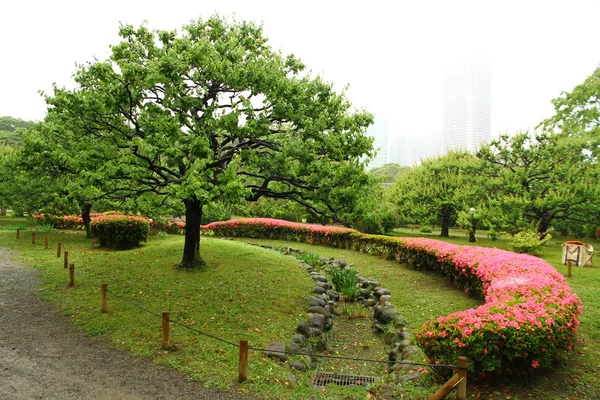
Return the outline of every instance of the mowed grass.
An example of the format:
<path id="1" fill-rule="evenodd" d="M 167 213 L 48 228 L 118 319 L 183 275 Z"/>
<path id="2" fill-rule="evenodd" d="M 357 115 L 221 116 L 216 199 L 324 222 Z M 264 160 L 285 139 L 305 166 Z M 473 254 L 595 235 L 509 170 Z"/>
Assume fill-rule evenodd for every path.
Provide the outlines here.
<path id="1" fill-rule="evenodd" d="M 16 249 L 13 256 L 23 264 L 37 267 L 43 279 L 42 295 L 51 301 L 87 333 L 104 338 L 114 346 L 141 356 L 151 357 L 158 363 L 176 368 L 209 386 L 230 387 L 264 398 L 305 399 L 368 398 L 365 388 L 329 387 L 324 392 L 313 389 L 309 383 L 313 372 L 302 373 L 264 357 L 260 352 L 250 351 L 249 382 L 236 386 L 238 355 L 237 348 L 175 325 L 171 326 L 171 351 L 161 350 L 160 319 L 109 295 L 109 314 L 100 314 L 100 283 L 108 283 L 110 291 L 125 297 L 155 313 L 169 311 L 172 319 L 234 343 L 246 337 L 252 347 L 262 347 L 276 341 L 289 341 L 298 322 L 305 320 L 305 298 L 314 285 L 298 262 L 275 252 L 240 242 L 203 237 L 202 253 L 208 264 L 207 269 L 192 272 L 177 270 L 174 266 L 180 261 L 183 244 L 182 236 L 151 237 L 148 243 L 136 250 L 115 252 L 98 249 L 80 232 L 38 233 L 36 246 L 31 244 L 31 231 L 21 233 L 21 239 L 17 241 L 13 230 L 0 231 L 0 246 Z M 553 370 L 523 379 L 469 383 L 469 397 L 492 399 L 595 399 L 600 395 L 598 371 L 600 357 L 600 311 L 599 268 L 574 268 L 569 283 L 584 302 L 578 347 L 568 360 Z M 482 300 L 468 297 L 441 277 L 412 270 L 409 266 L 356 252 L 293 242 L 241 239 L 253 243 L 283 244 L 346 260 L 363 275 L 378 280 L 391 291 L 393 305 L 411 322 L 410 329 L 416 328 L 426 320 L 482 304 Z M 442 385 L 430 373 L 426 380 L 403 384 L 394 398 L 422 398 Z M 334 351 L 344 355 L 345 348 L 369 346 L 379 352 L 380 345 L 370 340 L 362 330 L 356 342 L 348 331 L 338 337 L 349 343 L 336 345 Z M 56 258 L 56 242 L 62 242 L 76 268 L 76 287 L 68 289 L 68 270 L 63 269 L 63 258 Z M 543 256 L 565 275 L 566 267 L 560 265 L 562 238 L 556 238 L 546 249 Z M 489 240 L 482 237 L 476 245 L 507 248 L 506 242 Z M 353 373 L 364 374 L 373 368 L 358 364 L 346 365 Z M 450 241 L 460 244 L 468 244 L 466 237 L 456 231 Z M 0 219 L 0 224 L 16 226 L 23 220 Z M 317 369 L 343 366 L 324 362 Z M 44 236 L 49 237 L 50 249 L 44 250 Z M 404 237 L 413 232 L 399 232 Z"/>

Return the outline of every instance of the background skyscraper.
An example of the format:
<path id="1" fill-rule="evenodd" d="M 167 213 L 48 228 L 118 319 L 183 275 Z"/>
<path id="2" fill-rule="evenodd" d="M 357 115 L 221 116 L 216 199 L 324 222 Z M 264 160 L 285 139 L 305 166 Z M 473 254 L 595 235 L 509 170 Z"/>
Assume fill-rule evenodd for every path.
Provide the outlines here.
<path id="1" fill-rule="evenodd" d="M 481 145 L 491 139 L 491 71 L 489 66 L 483 62 L 458 65 L 449 69 L 444 82 L 444 101 L 442 139 L 442 147 L 444 152 L 452 150 L 463 149 L 473 152 L 477 151 Z"/>
<path id="2" fill-rule="evenodd" d="M 366 133 L 366 135 L 374 138 L 373 147 L 377 150 L 377 154 L 372 161 L 368 164 L 367 169 L 376 168 L 382 166 L 388 162 L 388 119 L 384 117 L 376 116 L 373 124 L 369 127 Z"/>

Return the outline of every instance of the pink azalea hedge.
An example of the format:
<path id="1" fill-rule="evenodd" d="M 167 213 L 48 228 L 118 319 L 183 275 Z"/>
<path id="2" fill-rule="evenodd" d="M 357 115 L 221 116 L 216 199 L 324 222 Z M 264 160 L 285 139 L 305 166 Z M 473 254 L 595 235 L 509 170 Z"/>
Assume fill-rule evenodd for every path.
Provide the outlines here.
<path id="1" fill-rule="evenodd" d="M 580 299 L 572 293 L 564 277 L 545 261 L 533 256 L 474 246 L 461 246 L 431 239 L 413 238 L 395 238 L 373 235 L 365 235 L 351 229 L 301 224 L 279 220 L 261 219 L 240 219 L 203 225 L 203 230 L 222 236 L 237 236 L 293 240 L 353 249 L 408 263 L 421 270 L 431 270 L 451 278 L 458 287 L 483 296 L 486 302 L 479 307 L 439 317 L 424 324 L 416 333 L 416 342 L 433 361 L 445 364 L 456 363 L 458 355 L 468 356 L 471 371 L 478 373 L 509 373 L 549 366 L 572 349 L 582 307 Z"/>

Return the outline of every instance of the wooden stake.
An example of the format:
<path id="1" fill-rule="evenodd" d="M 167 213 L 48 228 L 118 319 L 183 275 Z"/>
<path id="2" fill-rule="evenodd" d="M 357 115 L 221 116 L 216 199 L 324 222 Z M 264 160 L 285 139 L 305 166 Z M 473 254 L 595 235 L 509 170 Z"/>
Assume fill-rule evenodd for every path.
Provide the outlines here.
<path id="1" fill-rule="evenodd" d="M 451 379 L 446 382 L 440 389 L 429 398 L 429 400 L 440 400 L 446 397 L 449 393 L 453 391 L 455 387 L 460 380 L 459 374 L 457 373 L 453 375 Z"/>
<path id="2" fill-rule="evenodd" d="M 107 284 L 102 284 L 101 287 L 101 311 L 102 313 L 106 313 L 108 312 L 107 307 Z"/>
<path id="3" fill-rule="evenodd" d="M 32 232 L 32 244 L 34 244 L 35 246 L 36 240 L 36 233 L 34 232 Z"/>
<path id="4" fill-rule="evenodd" d="M 167 312 L 162 312 L 162 349 L 166 351 L 169 347 L 169 313 Z"/>
<path id="5" fill-rule="evenodd" d="M 64 268 L 67 268 L 68 266 L 68 257 L 69 253 L 68 251 L 64 251 Z"/>
<path id="6" fill-rule="evenodd" d="M 16 238 L 19 239 L 20 239 L 20 229 L 17 229 L 16 232 Z"/>
<path id="7" fill-rule="evenodd" d="M 463 356 L 458 356 L 458 365 L 459 369 L 458 374 L 460 378 L 457 387 L 457 400 L 467 400 L 467 364 L 468 366 L 467 358 Z"/>
<path id="8" fill-rule="evenodd" d="M 71 287 L 75 286 L 74 285 L 74 278 L 75 264 L 70 264 L 69 269 L 70 281 L 68 286 Z"/>
<path id="9" fill-rule="evenodd" d="M 60 258 L 61 256 L 62 243 L 60 242 L 58 242 L 57 247 L 57 258 Z"/>
<path id="10" fill-rule="evenodd" d="M 48 249 L 48 237 L 46 237 L 44 238 L 45 244 L 45 249 Z"/>
<path id="11" fill-rule="evenodd" d="M 567 263 L 567 277 L 572 277 L 572 263 L 573 262 L 569 261 Z"/>
<path id="12" fill-rule="evenodd" d="M 241 339 L 239 349 L 239 368 L 238 383 L 242 383 L 246 381 L 248 377 L 248 339 Z"/>

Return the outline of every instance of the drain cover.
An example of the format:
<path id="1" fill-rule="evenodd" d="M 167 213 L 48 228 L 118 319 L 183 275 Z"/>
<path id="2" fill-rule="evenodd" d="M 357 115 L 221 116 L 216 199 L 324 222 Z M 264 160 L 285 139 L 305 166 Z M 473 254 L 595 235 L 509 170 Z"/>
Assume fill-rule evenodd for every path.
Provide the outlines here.
<path id="1" fill-rule="evenodd" d="M 332 384 L 340 386 L 354 386 L 352 385 L 367 386 L 373 384 L 379 379 L 373 376 L 349 375 L 344 374 L 330 373 L 320 372 L 315 375 L 313 381 L 313 385 L 321 387 L 327 386 L 328 384 Z"/>

